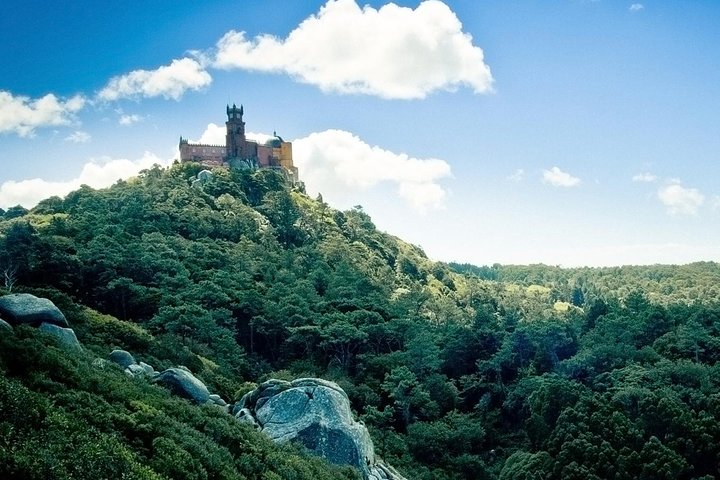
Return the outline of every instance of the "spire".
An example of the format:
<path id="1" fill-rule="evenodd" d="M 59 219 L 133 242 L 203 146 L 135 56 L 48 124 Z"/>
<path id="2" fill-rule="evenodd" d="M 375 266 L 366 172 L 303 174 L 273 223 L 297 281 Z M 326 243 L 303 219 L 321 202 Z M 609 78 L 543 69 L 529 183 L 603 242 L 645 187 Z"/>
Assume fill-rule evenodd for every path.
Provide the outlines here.
<path id="1" fill-rule="evenodd" d="M 241 103 L 240 112 L 240 114 L 241 118 L 244 112 L 244 109 L 242 104 Z"/>

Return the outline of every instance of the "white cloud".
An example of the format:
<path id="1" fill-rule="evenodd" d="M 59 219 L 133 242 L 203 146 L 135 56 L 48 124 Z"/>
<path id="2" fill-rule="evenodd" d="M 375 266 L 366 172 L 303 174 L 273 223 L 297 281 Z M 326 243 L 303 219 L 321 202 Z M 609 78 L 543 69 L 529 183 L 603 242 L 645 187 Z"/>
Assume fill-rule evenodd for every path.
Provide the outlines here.
<path id="1" fill-rule="evenodd" d="M 302 82 L 314 85 L 327 92 L 376 95 L 384 98 L 401 99 L 424 98 L 427 94 L 437 90 L 453 90 L 460 86 L 468 86 L 478 94 L 492 91 L 492 77 L 489 67 L 485 64 L 483 50 L 472 43 L 472 37 L 462 31 L 462 24 L 452 10 L 442 2 L 434 0 L 423 1 L 415 10 L 390 3 L 378 9 L 369 6 L 359 7 L 354 0 L 330 0 L 318 13 L 307 18 L 283 40 L 270 35 L 260 35 L 251 40 L 247 39 L 244 32 L 230 31 L 218 41 L 213 66 L 222 69 L 240 68 L 250 70 L 288 74 Z"/>
<path id="2" fill-rule="evenodd" d="M 143 117 L 137 114 L 122 114 L 119 119 L 118 121 L 120 125 L 131 125 L 140 121 L 144 118 Z"/>
<path id="3" fill-rule="evenodd" d="M 175 59 L 168 65 L 160 67 L 154 70 L 135 70 L 127 74 L 111 78 L 107 85 L 98 94 L 98 99 L 106 101 L 112 101 L 124 98 L 149 97 L 156 97 L 161 96 L 165 98 L 179 100 L 187 90 L 199 90 L 211 84 L 212 80 L 210 75 L 196 59 L 187 58 Z"/>
<path id="4" fill-rule="evenodd" d="M 711 204 L 714 211 L 720 210 L 720 195 L 714 195 L 712 199 L 712 200 Z"/>
<path id="5" fill-rule="evenodd" d="M 560 170 L 556 165 L 549 170 L 543 170 L 543 183 L 545 183 L 557 187 L 573 187 L 578 185 L 582 182 L 580 179 Z"/>
<path id="6" fill-rule="evenodd" d="M 136 160 L 118 159 L 105 159 L 86 163 L 77 177 L 66 181 L 51 181 L 38 178 L 19 181 L 7 181 L 0 185 L 0 207 L 5 208 L 19 204 L 27 208 L 31 208 L 44 199 L 55 195 L 63 197 L 72 191 L 85 184 L 94 188 L 104 188 L 114 184 L 117 180 L 131 177 L 137 175 L 141 170 L 149 168 L 155 164 L 168 165 L 170 161 L 161 159 L 153 154 L 146 152 L 142 158 Z"/>
<path id="7" fill-rule="evenodd" d="M 225 145 L 226 141 L 226 126 L 209 123 L 205 130 L 198 141 L 190 140 L 190 142 L 211 145 Z M 270 135 L 260 133 L 246 132 L 246 138 L 262 144 L 273 137 Z"/>
<path id="8" fill-rule="evenodd" d="M 78 130 L 72 133 L 72 134 L 65 138 L 65 141 L 76 143 L 86 143 L 91 140 L 91 136 L 88 132 Z"/>
<path id="9" fill-rule="evenodd" d="M 668 212 L 672 215 L 696 215 L 699 209 L 704 203 L 705 197 L 701 192 L 694 188 L 687 188 L 677 183 L 675 183 L 663 187 L 658 190 L 658 198 L 667 208 Z"/>
<path id="10" fill-rule="evenodd" d="M 443 206 L 446 195 L 446 191 L 437 183 L 430 182 L 424 183 L 400 182 L 397 191 L 399 197 L 406 201 L 412 208 L 419 212 L 423 213 L 430 209 L 439 209 Z"/>
<path id="11" fill-rule="evenodd" d="M 635 182 L 652 183 L 657 181 L 657 176 L 648 172 L 643 172 L 645 173 L 640 173 L 635 175 L 632 177 L 632 181 Z"/>
<path id="12" fill-rule="evenodd" d="M 507 180 L 514 182 L 519 182 L 523 180 L 525 172 L 524 169 L 520 168 L 515 170 L 512 174 L 507 177 L 506 176 Z"/>
<path id="13" fill-rule="evenodd" d="M 53 94 L 48 94 L 40 98 L 34 99 L 24 96 L 15 96 L 10 92 L 0 90 L 0 133 L 14 132 L 22 137 L 32 136 L 37 127 L 49 126 L 68 125 L 76 121 L 75 114 L 85 106 L 86 100 L 80 94 L 64 100 L 60 99 Z"/>
<path id="14" fill-rule="evenodd" d="M 402 153 L 394 153 L 376 146 L 369 145 L 350 132 L 339 130 L 326 130 L 293 141 L 293 157 L 309 192 L 313 194 L 321 192 L 326 199 L 332 199 L 333 195 L 343 196 L 349 190 L 362 191 L 384 184 L 389 184 L 395 186 L 397 195 L 418 211 L 423 212 L 434 209 L 442 208 L 447 191 L 438 183 L 441 179 L 452 176 L 449 163 L 439 159 L 417 159 Z"/>
<path id="15" fill-rule="evenodd" d="M 201 136 L 199 141 L 196 142 L 192 141 L 194 143 L 198 143 L 210 145 L 225 145 L 226 141 L 226 127 L 212 123 L 209 123 L 206 129 Z"/>
<path id="16" fill-rule="evenodd" d="M 322 193 L 326 200 L 333 201 L 334 197 L 344 196 L 351 190 L 357 193 L 384 184 L 392 184 L 396 189 L 396 194 L 413 208 L 421 212 L 441 207 L 447 193 L 437 180 L 451 176 L 450 166 L 444 160 L 412 158 L 405 154 L 397 154 L 366 143 L 350 132 L 339 130 L 327 130 L 293 140 L 293 158 L 308 191 L 313 194 Z M 210 123 L 202 134 L 198 143 L 217 145 L 225 145 L 225 126 Z M 247 137 L 260 143 L 270 139 L 270 135 L 247 132 Z"/>
<path id="17" fill-rule="evenodd" d="M 634 3 L 630 5 L 629 10 L 632 12 L 636 12 L 640 11 L 644 9 L 644 5 L 639 3 Z"/>
<path id="18" fill-rule="evenodd" d="M 260 144 L 263 144 L 269 140 L 275 138 L 273 135 L 270 135 L 262 133 L 247 132 L 246 137 L 250 140 L 252 140 Z M 223 135 L 223 143 L 225 142 L 224 138 L 225 138 Z"/>

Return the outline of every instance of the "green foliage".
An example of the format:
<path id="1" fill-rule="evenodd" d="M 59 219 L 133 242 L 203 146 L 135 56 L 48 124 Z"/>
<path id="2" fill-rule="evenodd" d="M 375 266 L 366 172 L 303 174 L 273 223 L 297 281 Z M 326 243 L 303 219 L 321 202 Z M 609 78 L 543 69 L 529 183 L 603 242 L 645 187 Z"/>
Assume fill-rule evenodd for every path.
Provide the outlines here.
<path id="1" fill-rule="evenodd" d="M 674 266 L 563 269 L 541 265 L 480 267 L 432 262 L 421 249 L 378 231 L 361 206 L 342 213 L 288 185 L 274 171 L 216 170 L 204 185 L 192 187 L 189 181 L 202 167 L 184 162 L 166 170 L 155 168 L 99 192 L 83 186 L 63 199 L 47 199 L 30 212 L 10 208 L 0 220 L 0 266 L 14 269 L 14 289 L 50 298 L 63 310 L 86 350 L 71 356 L 50 337 L 23 326 L 0 339 L 0 478 L 240 478 L 255 479 L 352 478 L 357 474 L 302 455 L 291 447 L 280 448 L 216 409 L 194 406 L 142 381 L 129 379 L 115 367 L 93 361 L 115 348 L 123 348 L 158 368 L 186 365 L 224 398 L 235 401 L 262 379 L 320 376 L 340 383 L 372 433 L 377 454 L 414 479 L 573 479 L 714 478 L 720 457 L 720 374 L 720 266 L 711 262 Z"/>
<path id="2" fill-rule="evenodd" d="M 138 353 L 143 353 L 148 351 L 154 340 L 153 336 L 143 328 L 135 323 L 119 320 L 109 315 L 105 315 L 90 309 L 85 309 L 73 319 L 72 325 L 81 343 L 93 345 L 108 345 Z"/>
<path id="3" fill-rule="evenodd" d="M 551 477 L 553 461 L 551 457 L 545 452 L 541 452 L 532 454 L 527 452 L 519 451 L 511 455 L 505 463 L 499 476 L 500 480 L 543 480 Z"/>

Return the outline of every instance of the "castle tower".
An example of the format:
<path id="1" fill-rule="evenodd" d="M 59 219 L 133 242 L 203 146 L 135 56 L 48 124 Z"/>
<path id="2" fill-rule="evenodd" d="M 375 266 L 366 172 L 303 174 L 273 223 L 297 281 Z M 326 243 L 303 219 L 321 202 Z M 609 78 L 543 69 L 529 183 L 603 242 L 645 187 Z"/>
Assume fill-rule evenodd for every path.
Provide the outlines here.
<path id="1" fill-rule="evenodd" d="M 226 125 L 226 155 L 227 159 L 247 158 L 249 153 L 247 150 L 247 143 L 245 135 L 245 123 L 242 119 L 243 113 L 243 108 L 242 104 L 238 109 L 234 103 L 232 107 L 226 105 L 226 111 L 228 118 Z"/>

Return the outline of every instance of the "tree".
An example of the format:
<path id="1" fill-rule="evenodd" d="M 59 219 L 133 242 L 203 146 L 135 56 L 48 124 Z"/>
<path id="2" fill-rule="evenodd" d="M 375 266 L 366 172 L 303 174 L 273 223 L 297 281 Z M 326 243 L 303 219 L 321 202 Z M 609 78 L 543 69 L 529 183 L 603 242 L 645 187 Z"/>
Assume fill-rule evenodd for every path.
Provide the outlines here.
<path id="1" fill-rule="evenodd" d="M 17 282 L 17 276 L 18 266 L 11 263 L 13 262 L 9 262 L 6 266 L 2 267 L 2 275 L 4 287 L 7 293 L 11 293 L 14 286 Z"/>
<path id="2" fill-rule="evenodd" d="M 368 339 L 369 335 L 347 321 L 345 315 L 336 313 L 323 319 L 323 327 L 320 333 L 320 342 L 318 346 L 330 354 L 331 362 L 336 362 L 346 373 L 351 366 L 354 355 Z"/>
<path id="3" fill-rule="evenodd" d="M 551 478 L 552 472 L 553 460 L 547 452 L 530 453 L 523 451 L 517 451 L 510 456 L 506 461 L 500 473 L 499 480 L 539 480 L 547 478 Z"/>
<path id="4" fill-rule="evenodd" d="M 581 308 L 584 304 L 585 300 L 584 294 L 581 288 L 577 287 L 575 287 L 572 292 L 571 303 L 576 306 Z"/>
<path id="5" fill-rule="evenodd" d="M 24 216 L 30 211 L 20 205 L 15 206 L 11 207 L 6 210 L 3 215 L 5 220 L 8 220 Z"/>
<path id="6" fill-rule="evenodd" d="M 279 241 L 286 247 L 298 245 L 302 242 L 303 238 L 302 232 L 297 228 L 296 223 L 300 218 L 300 213 L 290 194 L 287 190 L 270 191 L 265 195 L 258 210 L 268 218 L 275 229 Z"/>
<path id="7" fill-rule="evenodd" d="M 25 284 L 31 283 L 32 278 L 38 274 L 38 263 L 40 259 L 36 256 L 36 251 L 38 243 L 38 236 L 37 231 L 29 222 L 15 221 L 6 232 L 4 238 L 0 238 L 0 263 L 9 268 L 8 274 L 12 273 L 15 280 L 13 284 L 19 281 Z"/>
<path id="8" fill-rule="evenodd" d="M 402 430 L 405 431 L 412 421 L 419 417 L 430 417 L 437 410 L 437 406 L 431 399 L 428 391 L 422 386 L 413 372 L 405 366 L 402 366 L 394 369 L 386 375 L 382 387 L 383 389 L 394 402 L 394 408 Z"/>
<path id="9" fill-rule="evenodd" d="M 430 374 L 435 373 L 439 370 L 441 362 L 439 357 L 440 349 L 436 343 L 434 338 L 428 329 L 414 333 L 407 345 L 408 367 L 420 378 L 425 378 Z"/>

